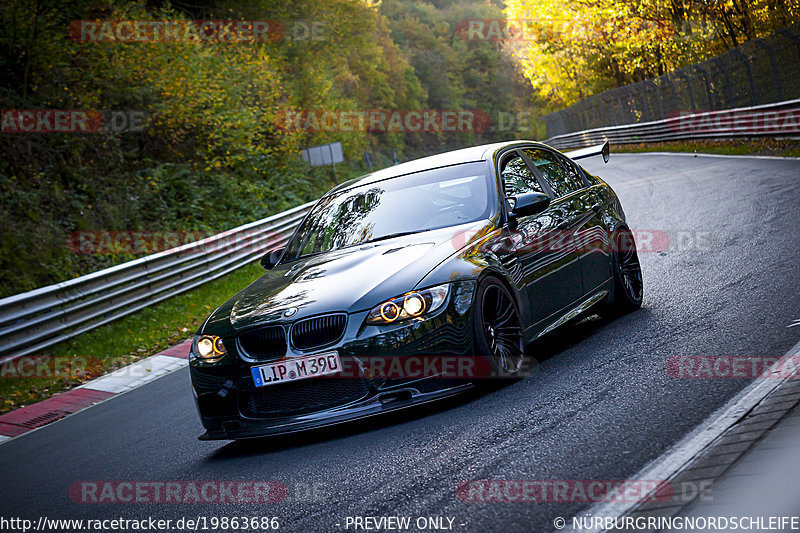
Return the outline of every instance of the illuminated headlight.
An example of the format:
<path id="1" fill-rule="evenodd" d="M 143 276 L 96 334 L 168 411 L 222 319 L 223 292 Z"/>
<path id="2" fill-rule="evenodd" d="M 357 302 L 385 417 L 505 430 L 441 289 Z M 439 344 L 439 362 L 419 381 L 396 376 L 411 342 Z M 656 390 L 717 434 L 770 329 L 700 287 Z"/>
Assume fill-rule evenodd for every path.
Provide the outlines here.
<path id="1" fill-rule="evenodd" d="M 449 284 L 441 285 L 422 290 L 410 292 L 387 301 L 373 308 L 367 316 L 366 323 L 373 325 L 389 324 L 421 316 L 435 311 L 443 305 L 448 294 Z"/>
<path id="2" fill-rule="evenodd" d="M 192 349 L 193 353 L 204 359 L 215 359 L 220 357 L 226 353 L 226 349 L 221 338 L 213 335 L 197 335 L 194 337 Z"/>

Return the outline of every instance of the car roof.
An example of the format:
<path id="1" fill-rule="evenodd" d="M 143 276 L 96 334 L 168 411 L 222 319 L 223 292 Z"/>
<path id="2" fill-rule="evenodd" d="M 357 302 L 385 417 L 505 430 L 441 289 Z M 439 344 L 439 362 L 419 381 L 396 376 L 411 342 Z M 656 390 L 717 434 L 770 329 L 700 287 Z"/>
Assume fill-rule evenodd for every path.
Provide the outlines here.
<path id="1" fill-rule="evenodd" d="M 326 195 L 356 186 L 364 185 L 387 179 L 393 178 L 428 170 L 459 164 L 484 161 L 489 161 L 497 151 L 515 145 L 543 145 L 539 142 L 526 140 L 515 140 L 481 145 L 441 153 L 402 163 L 372 172 L 363 176 L 346 181 L 332 189 Z"/>

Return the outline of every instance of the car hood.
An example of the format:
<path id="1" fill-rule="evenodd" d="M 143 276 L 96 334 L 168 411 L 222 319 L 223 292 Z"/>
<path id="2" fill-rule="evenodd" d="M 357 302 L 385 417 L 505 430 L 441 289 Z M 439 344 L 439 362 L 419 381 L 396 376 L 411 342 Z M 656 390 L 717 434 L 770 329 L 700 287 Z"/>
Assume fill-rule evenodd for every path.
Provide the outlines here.
<path id="1" fill-rule="evenodd" d="M 292 322 L 301 318 L 327 312 L 345 312 L 352 313 L 367 310 L 384 301 L 414 289 L 429 272 L 463 247 L 467 236 L 481 232 L 491 221 L 485 220 L 476 222 L 404 236 L 314 255 L 277 266 L 243 290 L 215 311 L 203 329 L 224 334 L 232 328 L 232 334 L 262 323 Z M 285 316 L 287 309 L 293 315 Z"/>

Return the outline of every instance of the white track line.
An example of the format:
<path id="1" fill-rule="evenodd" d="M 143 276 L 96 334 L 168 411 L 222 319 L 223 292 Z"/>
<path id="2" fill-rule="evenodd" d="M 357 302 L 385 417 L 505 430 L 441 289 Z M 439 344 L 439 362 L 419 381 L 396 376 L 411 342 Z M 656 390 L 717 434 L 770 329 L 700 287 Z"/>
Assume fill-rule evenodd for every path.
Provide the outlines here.
<path id="1" fill-rule="evenodd" d="M 667 480 L 673 477 L 679 472 L 700 452 L 734 424 L 745 414 L 785 381 L 793 376 L 777 378 L 760 379 L 753 382 L 663 454 L 630 478 L 641 480 Z M 610 517 L 615 518 L 623 516 L 640 502 L 609 502 L 596 504 L 578 516 Z M 785 357 L 800 356 L 800 341 L 786 353 Z M 572 529 L 570 520 L 563 531 L 582 531 Z M 783 363 L 779 360 L 772 368 Z"/>
<path id="2" fill-rule="evenodd" d="M 163 355 L 154 355 L 86 383 L 78 387 L 118 394 L 141 386 L 173 371 L 181 368 L 187 364 L 187 360 Z"/>
<path id="3" fill-rule="evenodd" d="M 706 153 L 680 152 L 612 152 L 612 156 L 634 156 L 651 155 L 672 156 L 695 157 L 729 158 L 739 159 L 746 158 L 756 159 L 777 160 L 800 161 L 800 157 L 769 156 L 755 155 L 749 155 L 745 154 L 741 155 L 711 154 Z"/>

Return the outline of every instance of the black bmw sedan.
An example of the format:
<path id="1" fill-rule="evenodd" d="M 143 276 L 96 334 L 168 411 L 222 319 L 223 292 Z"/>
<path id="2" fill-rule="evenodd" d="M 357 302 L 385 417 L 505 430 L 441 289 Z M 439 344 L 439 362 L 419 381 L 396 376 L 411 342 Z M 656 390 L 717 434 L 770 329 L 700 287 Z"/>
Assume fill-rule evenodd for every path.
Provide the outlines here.
<path id="1" fill-rule="evenodd" d="M 575 160 L 596 155 L 608 160 L 608 144 L 564 154 L 538 142 L 517 141 L 475 147 L 436 155 L 387 168 L 337 186 L 318 201 L 282 249 L 269 252 L 261 261 L 268 272 L 215 310 L 197 331 L 191 350 L 190 365 L 192 388 L 205 432 L 200 439 L 235 439 L 280 434 L 342 422 L 437 400 L 482 383 L 525 373 L 525 345 L 586 312 L 621 313 L 641 306 L 643 285 L 635 244 L 617 195 L 604 181 L 584 170 Z"/>

